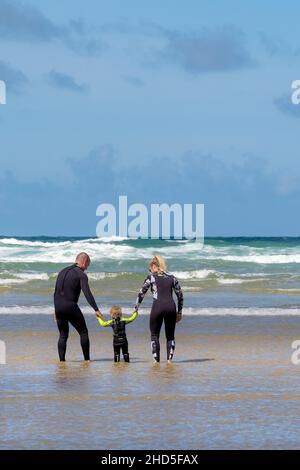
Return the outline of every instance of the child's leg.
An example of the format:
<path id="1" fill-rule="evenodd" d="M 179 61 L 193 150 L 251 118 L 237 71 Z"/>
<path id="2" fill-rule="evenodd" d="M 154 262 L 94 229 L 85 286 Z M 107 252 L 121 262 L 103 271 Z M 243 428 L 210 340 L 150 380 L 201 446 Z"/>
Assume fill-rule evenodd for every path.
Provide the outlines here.
<path id="1" fill-rule="evenodd" d="M 122 354 L 123 352 L 124 361 L 129 363 L 130 361 L 128 347 L 128 342 L 127 342 L 122 345 Z"/>
<path id="2" fill-rule="evenodd" d="M 120 362 L 120 351 L 121 347 L 118 345 L 114 345 L 114 362 Z"/>

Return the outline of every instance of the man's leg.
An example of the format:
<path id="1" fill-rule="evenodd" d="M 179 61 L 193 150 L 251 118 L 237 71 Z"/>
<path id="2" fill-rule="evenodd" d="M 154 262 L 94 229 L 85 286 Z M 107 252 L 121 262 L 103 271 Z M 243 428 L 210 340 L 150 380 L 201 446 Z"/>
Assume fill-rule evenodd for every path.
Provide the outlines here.
<path id="1" fill-rule="evenodd" d="M 63 319 L 57 319 L 57 324 L 60 334 L 58 342 L 58 350 L 59 358 L 61 362 L 65 362 L 66 351 L 68 335 L 69 335 L 69 325 L 67 320 Z"/>
<path id="2" fill-rule="evenodd" d="M 76 305 L 73 310 L 73 311 L 70 315 L 69 320 L 72 325 L 80 335 L 80 340 L 83 353 L 85 361 L 86 360 L 90 360 L 90 343 L 89 338 L 88 331 L 84 317 L 81 311 L 77 305 Z"/>

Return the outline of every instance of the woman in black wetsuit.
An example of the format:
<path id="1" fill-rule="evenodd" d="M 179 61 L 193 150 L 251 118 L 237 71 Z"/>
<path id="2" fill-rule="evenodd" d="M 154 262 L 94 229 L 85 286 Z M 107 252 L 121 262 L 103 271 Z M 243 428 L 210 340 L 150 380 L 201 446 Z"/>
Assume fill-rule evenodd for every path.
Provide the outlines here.
<path id="1" fill-rule="evenodd" d="M 161 256 L 154 256 L 150 263 L 149 268 L 150 273 L 145 280 L 143 285 L 139 292 L 135 307 L 136 312 L 150 287 L 153 298 L 153 302 L 150 317 L 151 345 L 153 358 L 155 362 L 160 362 L 160 346 L 159 337 L 163 321 L 164 321 L 167 344 L 167 359 L 170 363 L 173 358 L 175 347 L 175 329 L 176 323 L 180 321 L 182 317 L 183 297 L 182 291 L 177 279 L 171 274 L 167 272 L 166 264 L 164 260 Z M 173 297 L 173 291 L 175 292 L 178 302 L 178 309 L 176 312 L 176 306 Z"/>

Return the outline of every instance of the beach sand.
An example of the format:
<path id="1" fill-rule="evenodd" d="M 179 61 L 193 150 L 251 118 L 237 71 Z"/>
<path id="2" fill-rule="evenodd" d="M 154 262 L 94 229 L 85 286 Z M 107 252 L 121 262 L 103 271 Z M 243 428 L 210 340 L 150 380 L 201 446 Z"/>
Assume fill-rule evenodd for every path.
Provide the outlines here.
<path id="1" fill-rule="evenodd" d="M 148 317 L 142 315 L 127 328 L 132 363 L 115 365 L 112 361 L 112 329 L 101 329 L 93 316 L 86 316 L 90 332 L 93 362 L 86 364 L 82 363 L 78 334 L 72 331 L 68 346 L 68 362 L 64 365 L 58 364 L 56 351 L 57 333 L 52 317 L 48 315 L 0 315 L 0 339 L 7 343 L 7 364 L 0 367 L 1 386 L 0 391 L 1 449 L 245 449 L 264 448 L 293 449 L 300 448 L 300 367 L 291 363 L 291 342 L 300 337 L 300 317 L 198 317 L 186 316 L 177 329 L 177 340 L 174 364 L 170 366 L 165 363 L 165 340 L 162 334 L 162 362 L 159 366 L 152 363 L 148 330 Z"/>

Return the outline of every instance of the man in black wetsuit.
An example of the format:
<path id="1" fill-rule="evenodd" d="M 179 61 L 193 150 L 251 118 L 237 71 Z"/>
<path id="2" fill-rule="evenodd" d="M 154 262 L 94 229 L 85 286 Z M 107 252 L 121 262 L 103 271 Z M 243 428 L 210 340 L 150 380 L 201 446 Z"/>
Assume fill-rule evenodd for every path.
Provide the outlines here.
<path id="1" fill-rule="evenodd" d="M 81 345 L 85 361 L 90 361 L 90 345 L 88 331 L 84 317 L 78 305 L 79 297 L 82 289 L 87 301 L 95 311 L 97 318 L 103 316 L 100 312 L 93 296 L 90 290 L 87 275 L 83 272 L 90 266 L 90 257 L 85 253 L 81 253 L 77 255 L 75 264 L 65 268 L 59 273 L 57 278 L 54 295 L 55 316 L 60 335 L 58 343 L 58 352 L 60 361 L 64 362 L 65 360 L 67 341 L 69 333 L 69 322 L 76 329 L 80 336 Z"/>

